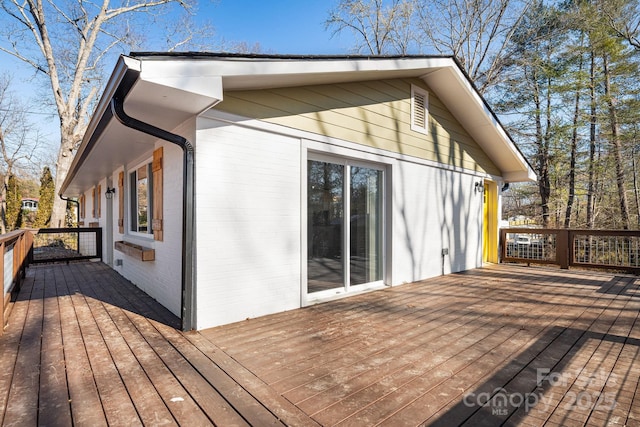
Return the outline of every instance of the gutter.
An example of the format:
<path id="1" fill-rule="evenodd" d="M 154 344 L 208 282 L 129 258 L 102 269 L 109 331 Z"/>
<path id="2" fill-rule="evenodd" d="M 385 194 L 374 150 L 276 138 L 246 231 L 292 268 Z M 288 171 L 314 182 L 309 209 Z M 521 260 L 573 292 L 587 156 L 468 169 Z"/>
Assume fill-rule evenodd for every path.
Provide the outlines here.
<path id="1" fill-rule="evenodd" d="M 182 236 L 182 285 L 181 330 L 186 331 L 196 329 L 196 316 L 195 283 L 193 274 L 194 268 L 195 239 L 194 182 L 194 150 L 192 144 L 185 138 L 129 116 L 124 112 L 124 100 L 133 85 L 129 85 L 122 91 L 117 91 L 110 101 L 110 112 L 122 125 L 141 132 L 177 145 L 183 150 L 183 216 L 182 221 L 183 225 Z"/>

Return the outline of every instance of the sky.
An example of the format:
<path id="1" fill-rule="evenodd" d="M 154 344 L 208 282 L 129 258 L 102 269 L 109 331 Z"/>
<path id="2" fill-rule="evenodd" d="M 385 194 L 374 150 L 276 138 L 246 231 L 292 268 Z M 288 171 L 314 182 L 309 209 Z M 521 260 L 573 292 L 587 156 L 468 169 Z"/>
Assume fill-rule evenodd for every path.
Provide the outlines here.
<path id="1" fill-rule="evenodd" d="M 251 47 L 259 43 L 260 53 L 271 54 L 348 54 L 353 45 L 350 34 L 332 36 L 332 31 L 326 29 L 324 24 L 330 9 L 336 5 L 339 0 L 199 0 L 195 20 L 199 22 L 206 22 L 215 29 L 215 40 L 224 40 L 224 46 L 231 46 L 235 43 L 243 42 Z M 9 72 L 12 76 L 14 91 L 24 98 L 36 99 L 49 95 L 49 89 L 43 89 L 42 83 L 35 82 L 33 69 L 7 54 L 0 52 L 0 73 Z M 39 123 L 39 129 L 47 151 L 51 151 L 55 155 L 59 142 L 59 123 L 51 108 L 45 109 L 37 103 L 32 109 L 31 118 Z M 110 73 L 115 63 L 105 65 Z M 155 50 L 144 46 L 141 50 Z M 149 42 L 153 43 L 152 37 L 148 36 Z"/>
<path id="2" fill-rule="evenodd" d="M 325 29 L 324 22 L 327 18 L 329 10 L 335 6 L 338 0 L 218 0 L 214 2 L 200 1 L 199 15 L 208 18 L 216 30 L 217 35 L 229 41 L 243 41 L 250 45 L 258 42 L 265 53 L 290 54 L 347 54 L 352 45 L 347 34 L 332 37 L 332 31 Z"/>

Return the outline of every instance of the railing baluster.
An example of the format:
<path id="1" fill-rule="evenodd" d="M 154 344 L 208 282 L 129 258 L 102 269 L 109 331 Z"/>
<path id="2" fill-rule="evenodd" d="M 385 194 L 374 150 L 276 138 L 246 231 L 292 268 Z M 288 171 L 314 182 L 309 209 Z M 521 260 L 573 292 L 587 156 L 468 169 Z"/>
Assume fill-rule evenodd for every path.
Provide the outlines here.
<path id="1" fill-rule="evenodd" d="M 501 230 L 502 262 L 515 262 L 557 264 L 564 268 L 576 266 L 603 268 L 640 273 L 640 230 L 602 230 L 515 228 L 506 228 Z"/>
<path id="2" fill-rule="evenodd" d="M 102 259 L 102 229 L 98 227 L 85 227 L 81 228 L 69 228 L 39 229 L 34 246 L 34 256 L 33 262 L 37 263 L 48 262 L 61 262 L 86 259 Z"/>

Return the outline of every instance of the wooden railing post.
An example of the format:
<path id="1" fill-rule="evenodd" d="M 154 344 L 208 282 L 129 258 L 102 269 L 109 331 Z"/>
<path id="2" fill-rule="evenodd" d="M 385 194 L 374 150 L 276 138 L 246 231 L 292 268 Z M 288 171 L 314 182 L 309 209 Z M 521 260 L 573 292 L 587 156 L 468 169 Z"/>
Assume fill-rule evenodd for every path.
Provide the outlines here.
<path id="1" fill-rule="evenodd" d="M 13 304 L 12 301 L 12 296 L 18 292 L 23 281 L 26 276 L 26 270 L 29 264 L 29 256 L 33 243 L 33 236 L 30 230 L 17 230 L 0 236 L 0 271 L 2 275 L 2 301 L 0 304 L 1 311 L 0 316 L 0 336 L 6 323 Z M 5 265 L 5 252 L 11 251 L 11 257 L 13 261 L 10 265 Z M 10 280 L 10 283 L 5 284 L 5 280 Z"/>
<path id="2" fill-rule="evenodd" d="M 565 229 L 560 229 L 557 231 L 556 244 L 556 252 L 557 262 L 560 266 L 561 269 L 569 269 L 569 230 Z"/>
<path id="3" fill-rule="evenodd" d="M 568 251 L 568 266 L 574 266 L 575 262 L 575 242 L 576 234 L 574 230 L 569 229 L 568 231 L 567 229 L 568 235 L 568 243 L 567 247 Z"/>
<path id="4" fill-rule="evenodd" d="M 506 248 L 507 244 L 506 239 L 506 230 L 504 229 L 500 229 L 499 246 L 499 262 L 503 262 L 506 257 Z"/>
<path id="5" fill-rule="evenodd" d="M 2 323 L 0 325 L 0 336 L 3 336 L 4 327 L 6 324 L 5 312 L 6 310 L 5 298 L 4 287 L 4 259 L 5 243 L 3 240 L 0 244 L 0 273 L 2 278 L 1 283 L 2 281 L 2 290 L 3 288 L 2 294 L 0 306 L 1 306 L 0 319 Z"/>

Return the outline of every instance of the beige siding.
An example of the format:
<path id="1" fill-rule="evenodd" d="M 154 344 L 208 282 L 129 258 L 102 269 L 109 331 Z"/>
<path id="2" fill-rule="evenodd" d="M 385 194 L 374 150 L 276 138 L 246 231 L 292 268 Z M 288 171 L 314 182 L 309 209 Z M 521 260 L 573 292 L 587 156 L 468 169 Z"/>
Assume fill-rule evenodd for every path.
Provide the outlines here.
<path id="1" fill-rule="evenodd" d="M 486 155 L 435 95 L 429 91 L 429 134 L 425 135 L 410 129 L 410 104 L 411 83 L 429 90 L 421 80 L 394 80 L 274 89 L 268 90 L 226 92 L 223 100 L 216 109 L 281 125 L 438 162 L 448 165 L 500 175 L 500 172 Z"/>

